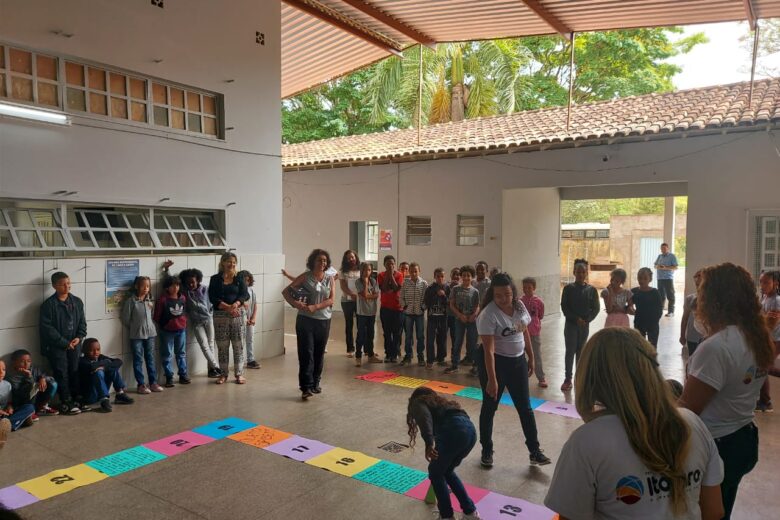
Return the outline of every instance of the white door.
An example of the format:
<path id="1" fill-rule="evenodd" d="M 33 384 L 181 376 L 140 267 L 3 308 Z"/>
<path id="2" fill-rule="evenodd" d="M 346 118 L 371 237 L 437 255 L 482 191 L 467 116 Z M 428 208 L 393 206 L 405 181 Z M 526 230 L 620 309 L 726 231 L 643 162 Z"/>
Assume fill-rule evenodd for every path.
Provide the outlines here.
<path id="1" fill-rule="evenodd" d="M 660 253 L 660 247 L 663 241 L 663 238 L 643 237 L 640 240 L 640 264 L 638 268 L 647 267 L 653 270 L 653 280 L 651 284 L 652 287 L 657 287 L 654 267 L 655 261 Z"/>

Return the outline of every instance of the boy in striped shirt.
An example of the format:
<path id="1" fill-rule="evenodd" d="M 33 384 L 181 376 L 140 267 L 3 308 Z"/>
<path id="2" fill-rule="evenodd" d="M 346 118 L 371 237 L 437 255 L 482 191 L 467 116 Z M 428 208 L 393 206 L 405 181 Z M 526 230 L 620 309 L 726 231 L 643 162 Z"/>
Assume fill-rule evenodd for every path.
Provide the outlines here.
<path id="1" fill-rule="evenodd" d="M 425 366 L 425 361 L 424 357 L 425 351 L 424 322 L 423 302 L 425 291 L 428 285 L 426 281 L 420 278 L 420 265 L 413 261 L 409 267 L 409 276 L 405 279 L 401 288 L 400 297 L 401 305 L 405 314 L 405 355 L 402 361 L 402 365 L 412 364 L 412 356 L 413 330 L 416 332 L 418 365 Z"/>

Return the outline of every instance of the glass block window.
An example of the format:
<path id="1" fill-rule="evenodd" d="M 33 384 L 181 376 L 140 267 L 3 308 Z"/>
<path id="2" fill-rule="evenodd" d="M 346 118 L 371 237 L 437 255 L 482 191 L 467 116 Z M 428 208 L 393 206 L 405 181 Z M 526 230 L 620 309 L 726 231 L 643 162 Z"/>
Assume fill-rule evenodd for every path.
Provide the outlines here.
<path id="1" fill-rule="evenodd" d="M 6 45 L 0 43 L 0 96 L 17 102 L 37 104 L 50 108 L 60 107 L 59 81 L 59 60 L 55 57 Z"/>
<path id="2" fill-rule="evenodd" d="M 204 94 L 181 88 L 154 82 L 152 86 L 154 125 L 208 135 L 217 136 L 217 101 L 216 96 Z"/>
<path id="3" fill-rule="evenodd" d="M 406 245 L 427 246 L 431 245 L 432 236 L 431 217 L 421 217 L 407 216 L 406 231 Z"/>
<path id="4" fill-rule="evenodd" d="M 476 216 L 458 215 L 457 220 L 457 240 L 456 245 L 463 246 L 484 246 L 484 216 Z"/>

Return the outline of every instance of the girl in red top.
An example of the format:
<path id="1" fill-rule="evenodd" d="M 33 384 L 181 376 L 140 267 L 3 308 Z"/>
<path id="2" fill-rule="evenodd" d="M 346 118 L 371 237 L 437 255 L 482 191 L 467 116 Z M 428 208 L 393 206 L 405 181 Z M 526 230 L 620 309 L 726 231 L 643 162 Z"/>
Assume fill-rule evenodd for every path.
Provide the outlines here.
<path id="1" fill-rule="evenodd" d="M 166 377 L 165 387 L 174 387 L 173 378 L 173 369 L 171 359 L 172 354 L 175 354 L 180 384 L 188 384 L 192 381 L 188 376 L 186 357 L 186 336 L 187 316 L 185 310 L 186 297 L 180 293 L 180 281 L 178 277 L 169 276 L 164 279 L 163 285 L 164 291 L 159 298 L 155 307 L 154 320 L 157 324 L 160 337 L 160 355 Z"/>
<path id="2" fill-rule="evenodd" d="M 382 325 L 384 337 L 385 363 L 397 363 L 400 352 L 400 337 L 402 321 L 402 308 L 400 304 L 400 291 L 404 278 L 403 274 L 395 269 L 395 258 L 391 255 L 386 255 L 383 261 L 386 270 L 378 275 L 377 280 L 381 292 L 380 301 L 380 318 Z"/>

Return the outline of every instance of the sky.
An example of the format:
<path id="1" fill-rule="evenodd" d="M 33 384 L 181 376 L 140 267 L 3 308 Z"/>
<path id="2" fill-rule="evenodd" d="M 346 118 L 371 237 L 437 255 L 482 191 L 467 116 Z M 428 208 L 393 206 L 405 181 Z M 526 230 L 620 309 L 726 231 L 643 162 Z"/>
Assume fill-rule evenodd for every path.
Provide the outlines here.
<path id="1" fill-rule="evenodd" d="M 670 62 L 682 67 L 683 71 L 674 77 L 674 83 L 678 89 L 687 89 L 750 80 L 751 56 L 749 50 L 745 50 L 739 41 L 739 37 L 747 33 L 747 23 L 728 22 L 727 23 L 692 25 L 684 27 L 683 37 L 698 32 L 704 32 L 710 43 L 698 45 L 690 53 L 672 58 Z M 780 53 L 761 59 L 768 65 L 780 66 Z M 757 79 L 763 76 L 756 74 Z"/>

